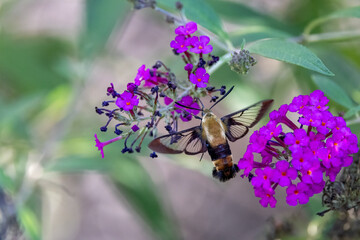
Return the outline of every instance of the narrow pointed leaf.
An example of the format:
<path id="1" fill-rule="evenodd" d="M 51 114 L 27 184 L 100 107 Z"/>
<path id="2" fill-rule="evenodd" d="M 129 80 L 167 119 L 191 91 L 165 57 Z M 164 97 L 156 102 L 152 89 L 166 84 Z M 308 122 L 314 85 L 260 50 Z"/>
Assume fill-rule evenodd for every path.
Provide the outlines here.
<path id="1" fill-rule="evenodd" d="M 332 76 L 334 75 L 323 63 L 314 53 L 307 48 L 297 43 L 281 39 L 267 39 L 265 40 L 260 40 L 252 43 L 247 49 L 252 53 L 258 54 L 268 58 L 279 60 L 285 62 L 294 64 L 302 67 L 325 75 Z"/>
<path id="2" fill-rule="evenodd" d="M 343 88 L 333 81 L 329 79 L 326 77 L 318 75 L 314 75 L 313 74 L 312 79 L 317 86 L 330 98 L 335 102 L 345 107 L 350 109 L 354 107 L 355 106 L 353 102 L 348 95 L 343 89 Z"/>

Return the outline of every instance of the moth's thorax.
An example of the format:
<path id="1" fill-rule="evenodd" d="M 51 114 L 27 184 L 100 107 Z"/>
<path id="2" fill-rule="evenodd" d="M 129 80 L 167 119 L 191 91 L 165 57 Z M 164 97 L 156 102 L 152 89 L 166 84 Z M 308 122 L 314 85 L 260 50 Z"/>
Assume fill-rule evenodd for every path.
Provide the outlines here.
<path id="1" fill-rule="evenodd" d="M 216 115 L 209 111 L 210 112 L 206 112 L 202 120 L 202 130 L 203 128 L 202 136 L 210 145 L 211 147 L 215 147 L 221 144 L 225 144 L 226 142 L 225 128 L 223 122 Z"/>

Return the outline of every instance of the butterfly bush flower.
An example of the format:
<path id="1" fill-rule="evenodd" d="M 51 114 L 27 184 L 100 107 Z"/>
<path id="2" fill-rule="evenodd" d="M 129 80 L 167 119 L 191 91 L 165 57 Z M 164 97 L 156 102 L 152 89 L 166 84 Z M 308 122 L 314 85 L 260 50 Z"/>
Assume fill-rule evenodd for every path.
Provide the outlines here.
<path id="1" fill-rule="evenodd" d="M 207 84 L 209 80 L 210 75 L 208 74 L 204 68 L 198 68 L 195 73 L 196 74 L 190 74 L 190 81 L 198 87 L 200 88 L 204 88 L 207 87 Z"/>
<path id="2" fill-rule="evenodd" d="M 130 92 L 126 91 L 120 95 L 117 99 L 116 101 L 116 105 L 120 108 L 121 108 L 126 111 L 132 110 L 133 108 L 139 104 L 139 100 L 137 96 L 135 96 Z"/>
<path id="3" fill-rule="evenodd" d="M 105 94 L 112 98 L 102 102 L 101 107 L 95 107 L 96 114 L 106 116 L 107 120 L 104 126 L 100 126 L 100 131 L 105 132 L 112 127 L 116 138 L 101 143 L 96 134 L 95 136 L 96 146 L 104 158 L 104 153 L 103 148 L 109 144 L 124 138 L 124 146 L 121 153 L 129 153 L 140 152 L 142 143 L 146 136 L 155 137 L 159 129 L 159 125 L 162 121 L 165 126 L 165 130 L 170 133 L 178 131 L 179 121 L 187 122 L 193 120 L 193 117 L 199 114 L 199 99 L 208 96 L 211 102 L 215 102 L 220 97 L 216 94 L 225 95 L 225 85 L 218 89 L 209 84 L 210 75 L 206 72 L 208 68 L 219 60 L 219 57 L 210 55 L 213 48 L 210 44 L 211 40 L 208 36 L 203 35 L 197 36 L 198 25 L 194 22 L 189 22 L 176 28 L 174 38 L 169 44 L 174 53 L 184 65 L 183 71 L 175 75 L 168 66 L 161 61 L 157 61 L 152 67 L 147 67 L 144 63 L 138 68 L 134 78 L 126 84 L 126 89 L 119 92 L 116 89 L 115 84 L 111 83 L 107 89 Z M 157 153 L 150 153 L 151 158 L 157 157 Z"/>
<path id="4" fill-rule="evenodd" d="M 332 115 L 328 110 L 328 100 L 322 91 L 316 90 L 309 95 L 302 95 L 295 97 L 289 105 L 284 105 L 270 113 L 270 122 L 250 136 L 250 143 L 243 157 L 238 163 L 238 167 L 244 170 L 242 177 L 248 176 L 251 180 L 256 196 L 260 198 L 260 204 L 265 207 L 275 207 L 276 201 L 274 196 L 276 188 L 285 186 L 287 195 L 286 200 L 289 205 L 294 206 L 301 204 L 306 204 L 313 195 L 321 192 L 325 185 L 326 178 L 333 182 L 342 168 L 352 164 L 352 154 L 358 152 L 358 139 L 346 125 L 345 120 L 341 117 Z M 291 121 L 287 116 L 289 114 L 297 114 L 298 124 Z M 263 158 L 261 162 L 254 161 L 254 154 L 258 154 Z M 285 129 L 291 130 L 285 133 Z"/>

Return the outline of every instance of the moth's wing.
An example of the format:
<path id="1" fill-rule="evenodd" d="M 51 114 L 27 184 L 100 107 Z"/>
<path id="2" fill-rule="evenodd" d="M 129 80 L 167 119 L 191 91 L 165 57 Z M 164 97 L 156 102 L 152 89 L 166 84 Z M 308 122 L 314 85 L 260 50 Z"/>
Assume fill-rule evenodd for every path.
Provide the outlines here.
<path id="1" fill-rule="evenodd" d="M 185 154 L 192 155 L 205 152 L 207 150 L 206 143 L 202 138 L 202 130 L 200 126 L 199 126 L 159 137 L 154 139 L 148 146 L 151 150 L 160 153 L 175 154 L 184 152 Z"/>
<path id="2" fill-rule="evenodd" d="M 226 135 L 229 140 L 233 142 L 241 138 L 247 134 L 250 128 L 260 121 L 260 120 L 264 115 L 272 104 L 273 99 L 261 101 L 250 106 L 246 108 L 225 116 L 221 118 L 221 119 L 227 128 Z"/>

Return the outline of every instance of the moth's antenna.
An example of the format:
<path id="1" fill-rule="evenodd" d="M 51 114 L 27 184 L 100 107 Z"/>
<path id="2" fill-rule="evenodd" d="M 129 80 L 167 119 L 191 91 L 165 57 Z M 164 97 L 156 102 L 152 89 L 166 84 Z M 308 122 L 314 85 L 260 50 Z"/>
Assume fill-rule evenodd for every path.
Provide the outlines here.
<path id="1" fill-rule="evenodd" d="M 234 86 L 233 86 L 228 90 L 230 91 L 226 92 L 226 94 L 211 106 L 210 109 L 211 109 L 217 104 L 221 101 L 226 97 L 227 97 L 228 94 L 233 90 Z"/>
<path id="2" fill-rule="evenodd" d="M 197 101 L 198 99 L 202 107 L 202 112 L 204 108 L 205 108 L 203 103 L 202 102 L 200 98 L 197 98 Z"/>
<path id="3" fill-rule="evenodd" d="M 174 103 L 185 108 L 192 109 L 194 110 L 203 111 L 202 109 L 195 108 L 188 106 L 186 106 L 177 102 Z"/>
<path id="4" fill-rule="evenodd" d="M 205 153 L 206 152 L 203 152 L 199 161 L 201 161 Z"/>
<path id="5" fill-rule="evenodd" d="M 197 98 L 197 99 L 200 103 L 202 107 L 202 116 L 204 115 L 204 111 L 203 113 L 204 108 L 205 108 L 203 103 L 202 102 L 200 98 Z"/>

